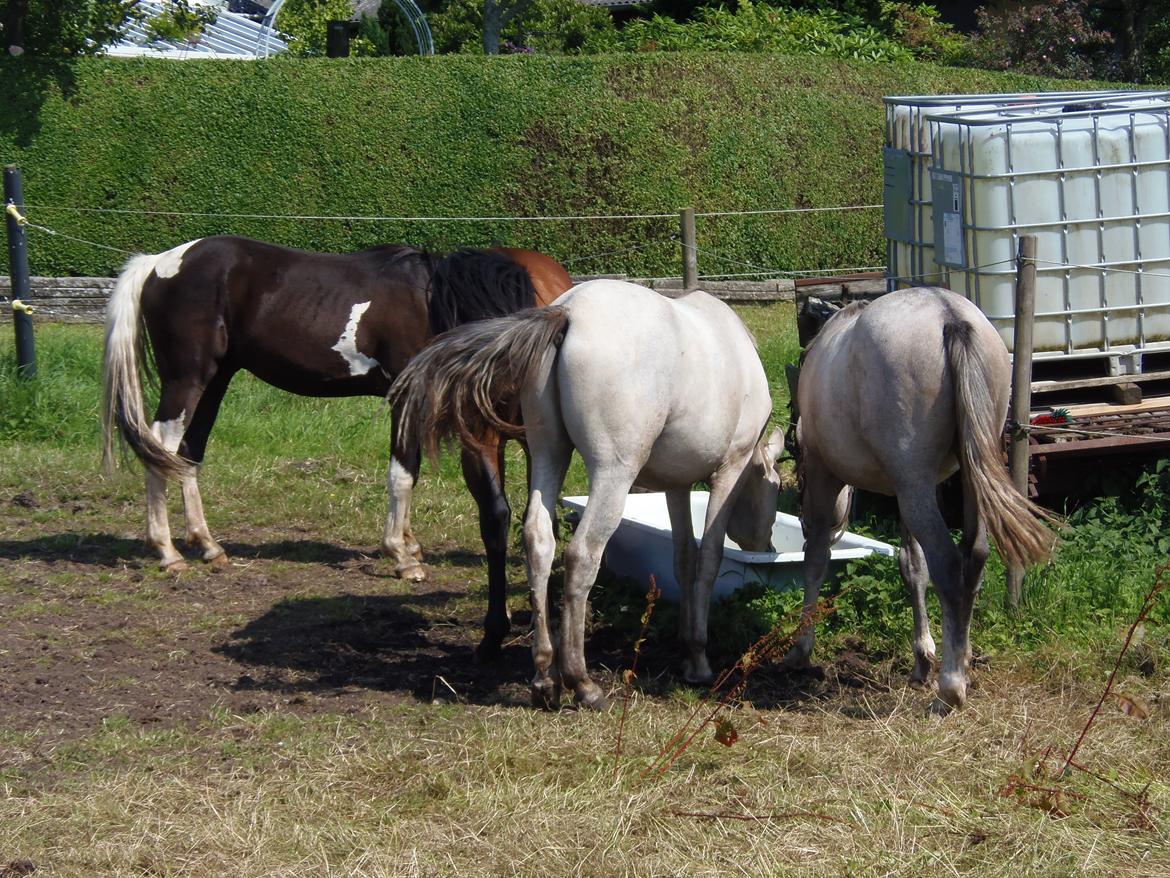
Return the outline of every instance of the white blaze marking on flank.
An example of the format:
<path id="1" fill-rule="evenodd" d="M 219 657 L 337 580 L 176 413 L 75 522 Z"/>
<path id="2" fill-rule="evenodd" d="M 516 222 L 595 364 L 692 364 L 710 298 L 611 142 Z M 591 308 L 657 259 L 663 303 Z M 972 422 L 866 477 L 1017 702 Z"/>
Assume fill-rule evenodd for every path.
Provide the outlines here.
<path id="1" fill-rule="evenodd" d="M 154 270 L 156 275 L 161 278 L 168 278 L 177 275 L 180 269 L 183 256 L 188 249 L 203 239 L 196 239 L 173 248 L 159 255 L 155 264 Z"/>
<path id="2" fill-rule="evenodd" d="M 356 338 L 359 322 L 372 302 L 368 302 L 354 304 L 351 310 L 348 322 L 338 341 L 332 348 L 340 354 L 346 361 L 352 376 L 364 375 L 374 368 L 380 365 L 378 361 L 361 353 L 357 348 Z"/>

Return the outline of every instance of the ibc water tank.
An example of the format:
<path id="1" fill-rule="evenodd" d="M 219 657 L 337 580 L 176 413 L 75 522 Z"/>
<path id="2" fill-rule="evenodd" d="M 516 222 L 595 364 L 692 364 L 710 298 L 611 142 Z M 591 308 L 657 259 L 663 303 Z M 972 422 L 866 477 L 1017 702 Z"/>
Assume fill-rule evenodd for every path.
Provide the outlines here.
<path id="1" fill-rule="evenodd" d="M 1011 347 L 1014 321 L 1015 254 L 1020 233 L 1037 235 L 1036 357 L 1091 356 L 1170 346 L 1170 93 L 1098 92 L 988 96 L 982 105 L 972 98 L 934 98 L 931 104 L 895 98 L 887 100 L 887 139 L 892 149 L 910 152 L 910 193 L 901 193 L 887 153 L 887 220 L 891 287 L 939 283 L 972 298 L 989 317 Z"/>

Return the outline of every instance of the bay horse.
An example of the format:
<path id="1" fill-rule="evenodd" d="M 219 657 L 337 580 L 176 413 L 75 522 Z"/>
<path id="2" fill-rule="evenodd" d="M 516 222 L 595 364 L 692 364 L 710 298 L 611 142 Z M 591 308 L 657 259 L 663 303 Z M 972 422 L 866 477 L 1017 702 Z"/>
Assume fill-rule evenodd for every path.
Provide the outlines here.
<path id="1" fill-rule="evenodd" d="M 209 435 L 232 376 L 244 369 L 271 385 L 296 394 L 321 397 L 386 396 L 392 380 L 432 337 L 459 324 L 549 303 L 572 285 L 566 270 L 549 256 L 521 249 L 461 250 L 442 257 L 402 245 L 377 246 L 351 254 L 312 253 L 233 236 L 196 239 L 161 253 L 130 258 L 118 279 L 108 306 L 105 341 L 103 422 L 107 465 L 112 460 L 115 435 L 120 435 L 145 465 L 148 541 L 166 570 L 181 571 L 187 564 L 172 542 L 164 497 L 167 478 L 181 481 L 188 540 L 208 563 L 225 564 L 228 556 L 206 526 L 197 480 Z M 490 657 L 509 630 L 505 567 L 510 511 L 504 491 L 503 439 L 487 432 L 461 456 L 465 480 L 478 505 L 489 570 L 489 605 L 480 655 Z M 390 500 L 381 548 L 394 562 L 397 576 L 424 579 L 420 548 L 410 528 L 409 505 L 421 458 L 419 448 L 392 440 L 388 479 Z M 161 390 L 153 422 L 147 420 L 139 376 L 153 365 Z"/>
<path id="2" fill-rule="evenodd" d="M 524 436 L 530 452 L 529 501 L 523 527 L 533 619 L 533 702 L 546 709 L 558 704 L 562 685 L 574 691 L 577 704 L 601 710 L 607 701 L 587 672 L 584 654 L 586 600 L 599 568 L 604 547 L 621 520 L 625 498 L 634 485 L 666 492 L 673 536 L 675 573 L 683 594 L 681 636 L 686 648 L 685 675 L 690 682 L 709 682 L 713 677 L 706 654 L 708 605 L 727 535 L 750 551 L 769 551 L 779 485 L 774 466 L 783 444 L 778 431 L 764 435 L 772 410 L 768 382 L 751 336 L 730 307 L 699 290 L 672 301 L 642 286 L 613 280 L 595 280 L 575 287 L 551 307 L 461 326 L 441 336 L 408 365 L 390 391 L 407 444 L 424 444 L 433 455 L 441 439 L 454 438 L 471 445 L 485 431 Z M 555 509 L 574 448 L 582 455 L 589 479 L 589 499 L 575 534 L 565 550 L 565 580 L 559 647 L 555 654 L 549 631 L 547 585 L 555 551 Z M 696 555 L 689 500 L 690 487 L 699 480 L 710 481 L 710 497 L 701 543 Z M 524 427 L 514 426 L 501 416 L 517 400 Z M 559 680 L 549 672 L 556 660 Z"/>
<path id="3" fill-rule="evenodd" d="M 1000 445 L 1010 396 L 1010 358 L 1003 341 L 982 312 L 966 298 L 940 288 L 917 288 L 891 292 L 869 303 L 858 301 L 833 314 L 807 348 L 797 384 L 797 455 L 801 484 L 801 516 L 805 534 L 804 603 L 801 632 L 787 661 L 806 663 L 814 645 L 813 615 L 833 544 L 845 527 L 852 487 L 897 497 L 901 521 L 900 572 L 911 598 L 914 619 L 912 684 L 927 683 L 935 652 L 925 605 L 925 589 L 932 581 L 940 602 L 943 624 L 943 653 L 933 710 L 940 714 L 965 703 L 970 660 L 969 627 L 988 552 L 988 531 L 1006 563 L 1028 565 L 1046 560 L 1053 545 L 1052 516 L 1020 495 L 1008 478 Z M 963 538 L 956 548 L 938 505 L 936 486 L 957 470 L 961 473 L 963 496 Z"/>

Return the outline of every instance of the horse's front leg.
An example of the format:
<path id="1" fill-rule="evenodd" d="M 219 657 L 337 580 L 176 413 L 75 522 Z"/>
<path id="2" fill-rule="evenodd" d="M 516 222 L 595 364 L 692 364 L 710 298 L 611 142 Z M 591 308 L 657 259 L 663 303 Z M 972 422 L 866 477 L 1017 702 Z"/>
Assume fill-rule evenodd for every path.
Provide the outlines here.
<path id="1" fill-rule="evenodd" d="M 801 619 L 793 645 L 783 661 L 790 668 L 807 668 L 815 643 L 816 613 L 820 589 L 827 574 L 834 536 L 844 528 L 847 519 L 851 490 L 819 463 L 811 449 L 805 449 L 802 465 L 804 477 L 800 516 L 805 538 L 803 550 L 804 595 Z"/>
<path id="2" fill-rule="evenodd" d="M 694 684 L 708 684 L 715 678 L 706 652 L 708 640 L 708 622 L 712 591 L 723 558 L 725 537 L 733 506 L 740 487 L 740 481 L 750 458 L 745 458 L 730 466 L 725 466 L 711 476 L 708 503 L 693 585 L 689 596 L 683 598 L 690 606 L 683 613 L 689 623 L 682 633 L 687 654 L 684 665 L 684 680 Z M 693 532 L 687 526 L 685 534 L 693 540 Z M 672 531 L 678 531 L 672 515 Z"/>
<path id="3" fill-rule="evenodd" d="M 512 626 L 507 604 L 507 589 L 506 566 L 511 511 L 504 489 L 504 440 L 496 434 L 485 439 L 482 446 L 477 449 L 463 448 L 461 458 L 464 479 L 478 506 L 481 536 L 486 551 L 488 567 L 488 605 L 484 623 L 484 636 L 476 652 L 478 661 L 489 661 L 498 658 L 503 640 Z"/>
<path id="4" fill-rule="evenodd" d="M 381 547 L 382 552 L 394 563 L 395 576 L 414 581 L 420 581 L 426 579 L 426 573 L 421 564 L 421 551 L 410 530 L 409 521 L 412 492 L 418 477 L 421 461 L 421 450 L 417 447 L 405 448 L 400 445 L 397 433 L 397 415 L 393 425 L 394 437 L 387 479 L 389 499 L 387 517 Z"/>
<path id="5" fill-rule="evenodd" d="M 697 557 L 690 506 L 690 490 L 685 488 L 666 491 L 666 501 L 671 527 L 674 557 L 673 562 L 675 578 L 680 590 L 680 611 L 679 636 L 684 646 L 688 641 L 688 633 L 691 629 L 694 600 L 693 592 L 697 569 Z M 691 674 L 691 664 L 688 656 L 684 661 L 684 676 Z"/>

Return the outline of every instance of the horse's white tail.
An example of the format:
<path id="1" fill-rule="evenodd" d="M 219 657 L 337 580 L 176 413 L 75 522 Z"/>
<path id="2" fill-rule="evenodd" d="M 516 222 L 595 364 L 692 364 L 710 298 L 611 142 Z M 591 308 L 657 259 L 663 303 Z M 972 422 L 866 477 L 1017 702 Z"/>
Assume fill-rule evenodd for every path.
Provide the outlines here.
<path id="1" fill-rule="evenodd" d="M 164 447 L 151 430 L 146 417 L 140 375 L 150 366 L 148 357 L 144 356 L 141 313 L 141 297 L 144 285 L 155 267 L 160 254 L 132 256 L 119 276 L 107 307 L 104 359 L 103 438 L 103 459 L 107 468 L 112 467 L 116 432 L 142 462 L 167 476 L 175 477 L 190 467 L 189 463 Z"/>
<path id="2" fill-rule="evenodd" d="M 472 448 L 480 445 L 492 434 L 517 437 L 523 433 L 523 427 L 506 419 L 516 411 L 521 393 L 544 362 L 550 347 L 558 345 L 568 328 L 568 314 L 560 307 L 527 309 L 504 317 L 465 324 L 443 334 L 414 357 L 392 386 L 388 399 L 397 418 L 397 441 L 407 446 L 424 446 L 433 459 L 443 439 L 455 439 Z"/>
<path id="3" fill-rule="evenodd" d="M 944 344 L 956 394 L 960 466 L 963 472 L 964 488 L 973 491 L 979 513 L 1005 562 L 1025 566 L 1048 560 L 1056 536 L 1045 522 L 1056 522 L 1057 518 L 1020 494 L 1012 483 L 1003 462 L 1000 441 L 1002 427 L 989 391 L 989 368 L 976 343 L 974 325 L 960 320 L 947 323 L 943 332 Z"/>

